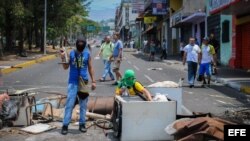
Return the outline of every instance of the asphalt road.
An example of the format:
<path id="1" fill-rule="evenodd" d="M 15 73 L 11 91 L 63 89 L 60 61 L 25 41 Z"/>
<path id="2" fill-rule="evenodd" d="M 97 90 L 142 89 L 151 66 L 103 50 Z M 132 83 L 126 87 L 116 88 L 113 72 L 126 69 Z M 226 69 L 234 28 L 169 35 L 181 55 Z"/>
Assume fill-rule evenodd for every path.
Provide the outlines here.
<path id="1" fill-rule="evenodd" d="M 60 58 L 47 62 L 40 63 L 30 67 L 31 68 L 22 69 L 16 72 L 3 76 L 3 85 L 0 89 L 5 90 L 6 88 L 19 89 L 28 89 L 32 88 L 34 92 L 35 91 L 39 93 L 39 97 L 43 97 L 51 93 L 61 93 L 66 94 L 68 75 L 68 70 L 63 70 L 62 66 L 58 64 L 60 62 Z M 184 82 L 183 93 L 183 104 L 182 108 L 185 115 L 186 114 L 192 112 L 208 112 L 212 113 L 216 115 L 223 115 L 226 110 L 233 111 L 241 109 L 249 106 L 249 98 L 246 96 L 232 89 L 222 85 L 218 84 L 213 84 L 211 88 L 201 88 L 200 84 L 196 84 L 196 88 L 190 88 L 186 87 Z M 154 83 L 158 81 L 167 81 L 165 80 L 173 81 L 178 83 L 179 79 L 182 77 L 186 78 L 187 74 L 185 67 L 176 61 L 172 63 L 164 62 L 157 59 L 153 62 L 147 61 L 147 56 L 142 54 L 138 54 L 130 49 L 124 49 L 124 57 L 121 68 L 122 73 L 126 69 L 134 69 L 136 73 L 137 78 L 140 82 L 146 86 L 150 84 Z M 97 82 L 97 89 L 90 94 L 100 96 L 112 96 L 114 92 L 115 87 L 111 85 L 112 81 L 104 82 Z M 92 55 L 95 72 L 95 78 L 98 79 L 100 78 L 103 70 L 103 65 L 102 60 L 93 58 L 97 53 L 98 49 L 93 47 Z M 154 70 L 150 70 L 150 68 L 161 68 Z"/>

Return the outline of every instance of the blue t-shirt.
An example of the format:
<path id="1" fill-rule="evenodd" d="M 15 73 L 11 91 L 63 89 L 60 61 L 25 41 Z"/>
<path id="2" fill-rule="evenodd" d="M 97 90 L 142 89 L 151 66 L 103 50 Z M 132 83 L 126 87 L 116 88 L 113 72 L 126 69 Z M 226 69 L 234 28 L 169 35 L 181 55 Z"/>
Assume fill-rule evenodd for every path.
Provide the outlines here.
<path id="1" fill-rule="evenodd" d="M 77 67 L 76 57 L 77 57 L 78 63 L 80 67 L 80 75 L 82 76 L 83 80 L 89 81 L 88 80 L 88 62 L 90 57 L 90 53 L 88 49 L 84 49 L 83 53 L 77 54 L 75 50 L 73 50 L 70 52 L 69 61 L 70 68 L 69 75 L 69 79 L 68 83 L 78 84 L 79 76 L 78 78 L 79 74 L 79 71 Z"/>
<path id="2" fill-rule="evenodd" d="M 114 57 L 118 57 L 120 48 L 123 48 L 123 45 L 121 41 L 119 40 L 115 42 L 114 46 L 113 55 Z"/>

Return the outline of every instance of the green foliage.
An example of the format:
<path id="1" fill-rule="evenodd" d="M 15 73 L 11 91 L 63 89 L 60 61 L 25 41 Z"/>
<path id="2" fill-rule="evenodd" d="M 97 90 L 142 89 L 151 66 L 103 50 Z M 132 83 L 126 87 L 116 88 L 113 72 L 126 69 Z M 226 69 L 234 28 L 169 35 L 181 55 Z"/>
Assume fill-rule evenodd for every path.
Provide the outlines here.
<path id="1" fill-rule="evenodd" d="M 0 33 L 5 36 L 11 40 L 17 36 L 20 28 L 23 28 L 26 34 L 29 30 L 31 36 L 37 36 L 30 39 L 42 40 L 43 35 L 44 7 L 44 0 L 0 0 Z M 98 23 L 90 20 L 86 19 L 86 16 L 88 16 L 88 8 L 92 1 L 93 0 L 47 0 L 47 36 L 49 40 L 54 40 L 62 36 L 68 36 L 70 32 L 74 33 L 81 32 L 83 28 L 87 25 L 95 25 L 100 30 Z M 27 40 L 29 35 L 24 35 L 22 38 Z M 10 33 L 8 35 L 5 33 Z M 36 30 L 36 34 L 34 34 Z"/>

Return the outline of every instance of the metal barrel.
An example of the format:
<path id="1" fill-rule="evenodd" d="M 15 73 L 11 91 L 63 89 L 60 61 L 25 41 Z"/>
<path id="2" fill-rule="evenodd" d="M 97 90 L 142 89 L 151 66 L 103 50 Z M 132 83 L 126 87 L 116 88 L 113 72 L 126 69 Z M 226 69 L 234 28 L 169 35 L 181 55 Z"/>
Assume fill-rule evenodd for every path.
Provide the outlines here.
<path id="1" fill-rule="evenodd" d="M 109 114 L 111 114 L 112 110 L 113 110 L 114 98 L 113 96 L 91 96 L 89 97 L 88 106 L 89 112 L 91 112 L 104 115 Z"/>

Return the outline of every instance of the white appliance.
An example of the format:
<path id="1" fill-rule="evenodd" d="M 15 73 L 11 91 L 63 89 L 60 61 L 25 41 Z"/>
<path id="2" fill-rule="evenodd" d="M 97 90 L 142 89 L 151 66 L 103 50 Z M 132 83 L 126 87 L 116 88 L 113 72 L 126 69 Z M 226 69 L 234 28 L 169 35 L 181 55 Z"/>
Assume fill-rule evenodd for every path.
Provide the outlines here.
<path id="1" fill-rule="evenodd" d="M 162 102 L 156 101 L 143 101 L 140 97 L 136 96 L 131 97 L 133 96 L 124 97 L 116 96 L 115 99 L 120 110 L 116 119 L 115 119 L 119 125 L 121 130 L 120 132 L 120 136 L 121 140 L 157 140 L 173 140 L 173 136 L 167 134 L 164 130 L 165 129 L 167 125 L 171 124 L 172 122 L 176 120 L 176 116 L 177 108 L 176 101 L 160 101 Z"/>

